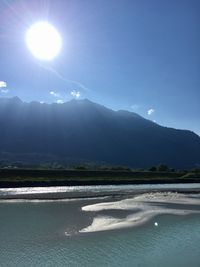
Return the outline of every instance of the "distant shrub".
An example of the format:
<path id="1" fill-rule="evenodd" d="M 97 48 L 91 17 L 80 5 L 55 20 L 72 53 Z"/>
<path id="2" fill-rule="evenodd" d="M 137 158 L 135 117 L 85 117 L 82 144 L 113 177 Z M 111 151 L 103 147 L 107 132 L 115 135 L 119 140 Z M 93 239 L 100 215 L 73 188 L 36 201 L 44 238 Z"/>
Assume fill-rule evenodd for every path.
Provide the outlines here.
<path id="1" fill-rule="evenodd" d="M 158 169 L 154 166 L 150 168 L 149 171 L 156 171 Z"/>
<path id="2" fill-rule="evenodd" d="M 157 168 L 157 171 L 161 172 L 165 172 L 170 170 L 169 169 L 168 166 L 164 164 L 160 164 Z"/>
<path id="3" fill-rule="evenodd" d="M 200 168 L 195 168 L 190 171 L 193 173 L 200 173 Z"/>
<path id="4" fill-rule="evenodd" d="M 83 165 L 78 165 L 80 166 L 75 166 L 74 169 L 79 170 L 88 170 L 88 168 L 87 167 Z"/>

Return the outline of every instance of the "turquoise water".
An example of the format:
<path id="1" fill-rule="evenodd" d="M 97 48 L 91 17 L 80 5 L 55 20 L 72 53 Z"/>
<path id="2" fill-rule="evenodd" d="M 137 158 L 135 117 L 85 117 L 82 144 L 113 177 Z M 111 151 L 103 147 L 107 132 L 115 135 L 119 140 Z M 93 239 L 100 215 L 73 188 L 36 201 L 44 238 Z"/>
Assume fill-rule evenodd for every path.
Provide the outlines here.
<path id="1" fill-rule="evenodd" d="M 85 266 L 119 266 L 128 267 L 132 266 L 151 267 L 200 267 L 200 214 L 194 214 L 185 216 L 165 215 L 161 215 L 140 226 L 110 231 L 78 234 L 78 229 L 85 227 L 92 223 L 93 213 L 88 213 L 81 210 L 82 206 L 99 202 L 96 200 L 77 200 L 79 201 L 53 202 L 26 202 L 0 203 L 0 267 L 47 266 L 70 266 L 74 267 Z M 66 237 L 65 232 L 70 232 L 74 234 Z M 154 226 L 154 221 L 158 222 L 158 227 Z"/>

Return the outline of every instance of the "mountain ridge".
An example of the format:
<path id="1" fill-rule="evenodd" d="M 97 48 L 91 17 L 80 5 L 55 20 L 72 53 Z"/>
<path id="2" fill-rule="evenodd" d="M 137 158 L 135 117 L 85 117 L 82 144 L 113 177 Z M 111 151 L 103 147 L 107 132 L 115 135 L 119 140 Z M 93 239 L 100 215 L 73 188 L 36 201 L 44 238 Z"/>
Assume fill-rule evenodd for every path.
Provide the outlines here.
<path id="1" fill-rule="evenodd" d="M 176 168 L 187 168 L 199 166 L 200 162 L 200 137 L 196 134 L 189 130 L 182 130 L 164 127 L 144 118 L 136 113 L 124 110 L 115 111 L 104 106 L 93 102 L 87 99 L 79 100 L 74 99 L 68 102 L 61 104 L 53 103 L 51 104 L 34 101 L 28 103 L 23 101 L 17 97 L 12 98 L 0 98 L 0 153 L 10 153 L 14 155 L 23 154 L 31 154 L 38 153 L 44 155 L 52 155 L 58 159 L 67 158 L 72 158 L 83 159 L 87 161 L 104 162 L 110 164 L 121 164 L 133 167 L 149 167 L 160 163 L 164 163 Z"/>

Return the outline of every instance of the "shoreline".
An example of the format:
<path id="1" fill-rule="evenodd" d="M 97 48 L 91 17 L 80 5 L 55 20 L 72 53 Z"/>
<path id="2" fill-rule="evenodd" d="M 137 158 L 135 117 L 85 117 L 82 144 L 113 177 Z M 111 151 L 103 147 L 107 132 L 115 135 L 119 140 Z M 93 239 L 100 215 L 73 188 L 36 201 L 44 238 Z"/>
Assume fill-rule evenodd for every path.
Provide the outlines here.
<path id="1" fill-rule="evenodd" d="M 152 220 L 157 216 L 167 214 L 171 215 L 186 216 L 192 214 L 200 216 L 200 187 L 198 183 L 196 188 L 191 184 L 187 184 L 192 188 L 172 188 L 160 186 L 160 188 L 151 188 L 150 185 L 144 189 L 131 187 L 125 187 L 119 186 L 118 190 L 114 187 L 108 187 L 66 188 L 46 188 L 48 190 L 55 190 L 51 192 L 37 191 L 45 188 L 24 188 L 18 189 L 14 188 L 6 189 L 0 189 L 0 206 L 9 204 L 9 208 L 16 204 L 19 209 L 21 205 L 29 210 L 31 204 L 38 203 L 32 207 L 36 209 L 43 207 L 43 203 L 48 202 L 54 203 L 52 206 L 47 205 L 46 207 L 57 207 L 62 208 L 66 212 L 71 212 L 71 215 L 79 218 L 78 223 L 68 224 L 65 229 L 63 233 L 66 237 L 91 233 L 136 227 L 147 223 Z M 7 191 L 9 195 L 2 195 Z M 69 190 L 64 192 L 61 190 Z M 23 194 L 19 192 L 27 192 Z"/>
<path id="2" fill-rule="evenodd" d="M 171 183 L 169 184 L 180 183 L 200 183 L 200 173 L 196 173 L 180 171 L 175 172 L 141 171 L 126 171 L 122 170 L 118 171 L 108 170 L 55 170 L 29 169 L 0 169 L 0 188 L 37 187 L 64 186 L 70 186 L 115 185 L 121 185 L 156 184 L 164 184 Z"/>
<path id="3" fill-rule="evenodd" d="M 192 178 L 188 179 L 178 178 L 177 179 L 171 178 L 161 179 L 157 178 L 153 179 L 120 179 L 116 180 L 118 179 L 111 180 L 113 179 L 108 179 L 86 180 L 82 179 L 78 180 L 74 179 L 75 180 L 57 181 L 30 181 L 32 180 L 24 181 L 1 181 L 1 178 L 0 181 L 0 188 L 11 188 L 32 187 L 41 187 L 62 186 L 86 186 L 117 185 L 131 185 L 150 184 L 154 185 L 159 184 L 180 184 L 195 183 L 199 183 L 200 185 L 200 178 L 196 177 L 198 178 Z"/>
<path id="4" fill-rule="evenodd" d="M 191 194 L 196 194 L 200 193 L 200 187 L 198 188 L 160 188 L 152 189 L 154 188 L 144 189 L 138 189 L 124 190 L 119 188 L 119 190 L 117 191 L 104 191 L 103 188 L 101 192 L 84 191 L 82 192 L 50 192 L 44 193 L 46 192 L 24 193 L 16 193 L 0 194 L 0 201 L 3 200 L 50 200 L 54 201 L 59 200 L 71 200 L 76 199 L 76 200 L 80 199 L 81 200 L 88 199 L 103 198 L 118 199 L 136 197 L 134 196 L 139 195 L 147 193 L 178 193 L 190 195 Z"/>

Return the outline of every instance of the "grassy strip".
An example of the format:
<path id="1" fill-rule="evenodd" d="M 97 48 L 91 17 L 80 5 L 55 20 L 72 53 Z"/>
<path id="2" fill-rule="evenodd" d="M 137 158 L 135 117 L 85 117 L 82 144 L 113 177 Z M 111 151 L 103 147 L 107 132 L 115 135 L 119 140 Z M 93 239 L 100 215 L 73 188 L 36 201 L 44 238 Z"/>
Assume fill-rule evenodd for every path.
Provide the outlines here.
<path id="1" fill-rule="evenodd" d="M 22 178 L 28 177 L 35 178 L 33 177 L 39 178 L 37 177 L 52 178 L 58 178 L 62 177 L 69 178 L 69 177 L 74 178 L 81 177 L 86 178 L 86 177 L 95 179 L 98 177 L 113 177 L 114 179 L 123 177 L 138 178 L 151 178 L 168 177 L 175 178 L 183 176 L 186 173 L 182 172 L 162 172 L 140 171 L 134 172 L 136 171 L 105 171 L 97 170 L 99 171 L 87 170 L 50 170 L 28 169 L 0 169 L 0 179 L 4 177 L 5 178 L 17 177 Z"/>
<path id="2" fill-rule="evenodd" d="M 46 186 L 79 185 L 95 185 L 118 184 L 144 184 L 167 183 L 179 183 L 196 182 L 200 182 L 200 174 L 193 174 L 182 172 L 156 172 L 144 171 L 140 172 L 126 171 L 89 171 L 81 170 L 83 171 L 71 170 L 35 170 L 31 169 L 27 170 L 19 169 L 0 169 L 0 187 L 10 187 L 33 186 Z"/>

